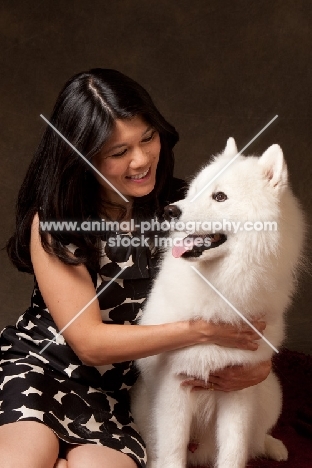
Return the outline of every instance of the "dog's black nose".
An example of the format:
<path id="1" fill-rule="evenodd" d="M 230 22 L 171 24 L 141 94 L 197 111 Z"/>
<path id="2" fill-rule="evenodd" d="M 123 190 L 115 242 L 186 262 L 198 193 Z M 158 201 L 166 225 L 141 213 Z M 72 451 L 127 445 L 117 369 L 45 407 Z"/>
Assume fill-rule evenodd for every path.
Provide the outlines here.
<path id="1" fill-rule="evenodd" d="M 181 211 L 177 206 L 172 204 L 173 205 L 167 205 L 164 209 L 164 216 L 166 220 L 172 219 L 175 218 L 179 218 L 182 212 Z"/>

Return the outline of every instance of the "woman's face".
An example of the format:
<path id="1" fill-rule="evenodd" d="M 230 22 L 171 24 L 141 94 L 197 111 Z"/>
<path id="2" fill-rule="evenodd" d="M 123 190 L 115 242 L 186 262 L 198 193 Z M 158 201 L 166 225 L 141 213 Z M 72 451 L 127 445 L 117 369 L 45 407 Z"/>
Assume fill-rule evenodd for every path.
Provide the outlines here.
<path id="1" fill-rule="evenodd" d="M 156 180 L 156 171 L 161 147 L 159 135 L 155 128 L 146 123 L 141 117 L 137 116 L 130 119 L 120 120 L 116 120 L 112 134 L 98 154 L 93 158 L 92 163 L 115 188 L 127 198 L 140 197 L 148 194 L 153 190 Z M 100 176 L 96 176 L 102 186 L 106 198 L 110 201 L 120 204 L 125 204 L 125 202 Z"/>

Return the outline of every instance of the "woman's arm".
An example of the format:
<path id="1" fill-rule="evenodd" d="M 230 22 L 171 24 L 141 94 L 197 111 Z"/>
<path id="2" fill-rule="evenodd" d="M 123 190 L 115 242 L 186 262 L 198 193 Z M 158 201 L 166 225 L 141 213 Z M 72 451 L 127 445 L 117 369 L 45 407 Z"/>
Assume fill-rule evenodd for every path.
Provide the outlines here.
<path id="1" fill-rule="evenodd" d="M 201 343 L 212 343 L 222 346 L 253 350 L 257 349 L 259 337 L 248 325 L 242 325 L 239 329 L 227 324 L 217 325 L 200 320 L 192 321 L 183 321 L 158 325 L 143 326 L 103 324 L 101 317 L 98 301 L 94 301 L 79 317 L 75 318 L 81 309 L 95 296 L 96 292 L 89 273 L 84 265 L 74 266 L 66 265 L 56 257 L 49 254 L 42 248 L 39 232 L 39 220 L 37 215 L 32 223 L 31 244 L 31 257 L 36 278 L 43 298 L 59 330 L 63 329 L 73 318 L 73 321 L 63 333 L 64 338 L 83 362 L 88 365 L 102 365 L 136 359 L 163 352 Z M 252 322 L 261 333 L 266 326 L 263 321 Z"/>
<path id="2" fill-rule="evenodd" d="M 208 382 L 196 379 L 187 379 L 182 382 L 182 386 L 192 386 L 192 391 L 209 390 L 213 390 L 227 392 L 240 390 L 258 384 L 267 378 L 272 368 L 272 363 L 270 359 L 253 365 L 240 365 L 230 366 L 213 372 L 213 374 L 210 374 Z"/>

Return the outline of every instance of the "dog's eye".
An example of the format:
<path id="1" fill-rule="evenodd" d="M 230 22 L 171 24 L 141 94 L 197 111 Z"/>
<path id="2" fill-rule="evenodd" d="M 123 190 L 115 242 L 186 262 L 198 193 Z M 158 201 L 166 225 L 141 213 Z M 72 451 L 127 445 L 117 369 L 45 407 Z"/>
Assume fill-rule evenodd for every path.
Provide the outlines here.
<path id="1" fill-rule="evenodd" d="M 226 200 L 227 200 L 227 195 L 223 192 L 217 192 L 212 195 L 212 198 L 218 202 L 222 202 Z"/>

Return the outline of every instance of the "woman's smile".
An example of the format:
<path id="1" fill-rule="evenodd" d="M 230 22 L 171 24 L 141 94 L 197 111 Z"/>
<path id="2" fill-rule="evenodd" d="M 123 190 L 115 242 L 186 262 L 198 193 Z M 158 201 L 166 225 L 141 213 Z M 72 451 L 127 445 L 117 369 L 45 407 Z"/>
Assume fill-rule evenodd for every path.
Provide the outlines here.
<path id="1" fill-rule="evenodd" d="M 126 176 L 126 178 L 130 180 L 132 182 L 137 184 L 141 184 L 149 180 L 151 176 L 151 168 L 150 166 L 147 170 L 139 174 L 135 174 L 130 176 Z"/>

